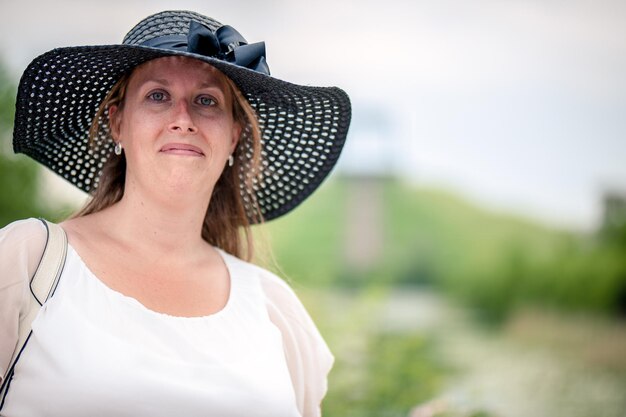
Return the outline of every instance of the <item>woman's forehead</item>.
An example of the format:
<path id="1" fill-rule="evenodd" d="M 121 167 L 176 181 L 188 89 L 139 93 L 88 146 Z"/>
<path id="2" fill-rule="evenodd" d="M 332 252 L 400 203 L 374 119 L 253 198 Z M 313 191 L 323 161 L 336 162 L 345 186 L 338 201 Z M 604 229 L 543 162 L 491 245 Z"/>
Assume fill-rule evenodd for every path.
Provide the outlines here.
<path id="1" fill-rule="evenodd" d="M 225 86 L 225 76 L 219 70 L 207 63 L 200 60 L 188 57 L 176 56 L 171 56 L 154 59 L 146 62 L 135 68 L 131 75 L 130 83 L 137 82 L 141 83 L 151 80 L 158 80 L 167 83 L 177 79 L 188 81 L 193 81 L 199 84 L 207 84 Z"/>

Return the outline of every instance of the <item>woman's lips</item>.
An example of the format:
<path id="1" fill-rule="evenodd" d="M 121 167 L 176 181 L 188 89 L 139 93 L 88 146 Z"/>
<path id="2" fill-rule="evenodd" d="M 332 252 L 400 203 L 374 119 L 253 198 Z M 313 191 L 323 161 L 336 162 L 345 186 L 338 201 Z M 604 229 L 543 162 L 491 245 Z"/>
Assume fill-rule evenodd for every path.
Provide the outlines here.
<path id="1" fill-rule="evenodd" d="M 191 156 L 205 156 L 201 149 L 193 145 L 181 143 L 168 143 L 161 148 L 159 152 L 176 155 Z"/>

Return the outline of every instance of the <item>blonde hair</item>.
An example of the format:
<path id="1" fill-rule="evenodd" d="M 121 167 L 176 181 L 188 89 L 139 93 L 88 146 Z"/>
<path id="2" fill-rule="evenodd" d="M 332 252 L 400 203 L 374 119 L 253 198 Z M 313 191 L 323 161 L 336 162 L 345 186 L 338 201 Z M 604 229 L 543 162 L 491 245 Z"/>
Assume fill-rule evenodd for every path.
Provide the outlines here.
<path id="1" fill-rule="evenodd" d="M 243 128 L 234 156 L 234 163 L 232 167 L 226 167 L 215 185 L 205 216 L 201 233 L 204 240 L 241 259 L 250 260 L 253 255 L 253 245 L 250 227 L 251 223 L 261 223 L 263 218 L 254 194 L 253 185 L 260 180 L 261 164 L 261 132 L 256 114 L 249 103 L 230 78 L 216 70 L 223 80 L 232 97 L 233 120 Z M 126 173 L 126 160 L 124 155 L 119 156 L 112 154 L 104 164 L 92 197 L 82 209 L 72 217 L 79 217 L 100 211 L 120 201 L 124 193 Z M 112 88 L 100 105 L 92 122 L 89 133 L 90 145 L 103 141 L 112 141 L 109 114 L 109 108 L 114 105 L 121 109 L 124 104 L 127 86 L 133 71 L 123 75 Z"/>

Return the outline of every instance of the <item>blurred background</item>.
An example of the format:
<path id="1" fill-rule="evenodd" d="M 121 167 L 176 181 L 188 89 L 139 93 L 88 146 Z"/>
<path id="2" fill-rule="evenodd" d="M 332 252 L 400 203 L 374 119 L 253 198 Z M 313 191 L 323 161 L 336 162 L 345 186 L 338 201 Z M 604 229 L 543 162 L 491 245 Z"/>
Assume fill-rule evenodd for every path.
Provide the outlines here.
<path id="1" fill-rule="evenodd" d="M 516 0 L 406 0 L 230 1 L 226 2 L 137 0 L 82 1 L 0 0 L 0 226 L 23 217 L 42 216 L 59 221 L 85 202 L 85 196 L 26 157 L 12 154 L 11 139 L 16 86 L 22 71 L 34 57 L 55 47 L 118 43 L 133 25 L 151 13 L 167 9 L 191 9 L 236 27 L 250 42 L 265 40 L 272 75 L 303 85 L 339 85 L 353 100 L 353 123 L 340 163 L 326 183 L 300 209 L 255 231 L 269 250 L 262 250 L 258 260 L 286 278 L 302 299 L 337 357 L 323 409 L 325 416 L 626 416 L 626 51 L 626 3 L 620 0 L 574 1 Z"/>

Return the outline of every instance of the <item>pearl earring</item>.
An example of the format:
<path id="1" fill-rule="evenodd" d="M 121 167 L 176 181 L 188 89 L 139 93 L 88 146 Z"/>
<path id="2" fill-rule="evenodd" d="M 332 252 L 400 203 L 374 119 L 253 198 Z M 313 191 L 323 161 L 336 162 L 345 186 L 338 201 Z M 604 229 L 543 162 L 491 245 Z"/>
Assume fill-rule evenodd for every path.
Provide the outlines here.
<path id="1" fill-rule="evenodd" d="M 116 143 L 114 149 L 114 153 L 119 156 L 120 155 L 122 154 L 122 146 L 121 141 Z"/>
<path id="2" fill-rule="evenodd" d="M 228 161 L 228 166 L 231 167 L 233 166 L 234 162 L 234 158 L 232 154 L 230 156 L 229 154 Z"/>

